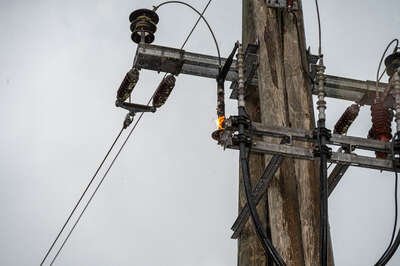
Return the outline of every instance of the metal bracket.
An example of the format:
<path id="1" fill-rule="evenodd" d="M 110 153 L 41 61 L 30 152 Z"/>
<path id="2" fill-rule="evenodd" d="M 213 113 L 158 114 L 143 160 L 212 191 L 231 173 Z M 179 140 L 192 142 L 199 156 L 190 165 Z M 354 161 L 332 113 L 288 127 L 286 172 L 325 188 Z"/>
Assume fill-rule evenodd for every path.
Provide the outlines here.
<path id="1" fill-rule="evenodd" d="M 269 185 L 272 178 L 282 163 L 284 159 L 284 157 L 280 155 L 274 155 L 265 169 L 263 175 L 258 181 L 252 192 L 253 198 L 256 205 L 259 203 L 262 197 Z M 234 232 L 231 238 L 236 240 L 239 236 L 250 215 L 249 207 L 247 203 L 246 203 L 241 210 L 239 215 L 235 221 L 231 228 Z"/>
<path id="2" fill-rule="evenodd" d="M 134 67 L 156 71 L 167 72 L 173 74 L 185 74 L 198 76 L 215 79 L 217 77 L 219 66 L 217 57 L 213 56 L 188 52 L 180 49 L 147 44 L 139 44 L 136 53 L 134 63 Z M 376 89 L 374 81 L 364 81 L 328 75 L 326 75 L 325 87 L 326 97 L 329 97 L 358 102 L 362 101 L 363 104 L 370 105 L 373 101 L 375 97 Z M 237 80 L 236 61 L 234 61 L 228 74 L 226 80 L 231 81 Z M 254 71 L 254 75 L 251 80 L 247 80 L 247 85 L 253 86 L 257 86 L 258 83 L 256 71 Z M 379 83 L 378 91 L 383 93 L 388 86 L 386 83 Z M 256 55 L 255 53 L 254 61 L 250 60 L 253 55 L 247 57 L 249 61 L 257 64 Z M 387 106 L 393 106 L 393 100 L 385 102 Z M 250 68 L 246 67 L 249 71 L 253 65 L 250 62 Z M 223 65 L 226 59 L 222 59 Z M 235 91 L 231 97 L 235 97 Z M 233 90 L 236 85 L 232 85 Z M 317 93 L 315 90 L 313 94 Z M 389 98 L 392 99 L 391 95 Z"/>
<path id="3" fill-rule="evenodd" d="M 268 7 L 273 8 L 285 9 L 287 8 L 292 10 L 296 10 L 298 9 L 298 5 L 296 0 L 266 0 L 266 3 Z"/>

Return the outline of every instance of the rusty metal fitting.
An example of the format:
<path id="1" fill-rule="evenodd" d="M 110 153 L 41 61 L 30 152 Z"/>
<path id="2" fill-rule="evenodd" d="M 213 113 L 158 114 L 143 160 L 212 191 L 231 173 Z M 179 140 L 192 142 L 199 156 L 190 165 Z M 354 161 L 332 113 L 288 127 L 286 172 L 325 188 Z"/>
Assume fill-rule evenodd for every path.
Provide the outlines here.
<path id="1" fill-rule="evenodd" d="M 171 92 L 175 86 L 176 79 L 173 74 L 169 74 L 161 81 L 155 93 L 154 94 L 152 102 L 153 102 L 153 106 L 157 107 L 157 108 L 161 107 L 165 103 Z"/>

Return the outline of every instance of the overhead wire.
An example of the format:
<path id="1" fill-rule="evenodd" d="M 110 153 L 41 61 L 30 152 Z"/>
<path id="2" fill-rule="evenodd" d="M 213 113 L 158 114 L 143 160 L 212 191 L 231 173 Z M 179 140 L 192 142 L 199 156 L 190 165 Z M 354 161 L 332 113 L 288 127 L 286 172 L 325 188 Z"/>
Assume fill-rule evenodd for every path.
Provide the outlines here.
<path id="1" fill-rule="evenodd" d="M 204 15 L 191 5 L 187 3 L 180 1 L 167 1 L 155 6 L 154 5 L 154 10 L 156 10 L 160 8 L 162 6 L 169 4 L 180 4 L 188 7 L 198 14 L 203 21 L 204 21 L 208 28 L 212 36 L 214 43 L 216 47 L 218 58 L 219 63 L 219 67 L 223 66 L 222 65 L 222 61 L 220 52 L 219 45 L 214 32 L 211 27 L 207 20 L 204 16 L 202 16 Z M 197 25 L 198 21 L 196 24 Z"/>
<path id="2" fill-rule="evenodd" d="M 315 0 L 316 10 L 317 14 L 318 28 L 318 39 L 319 43 L 318 50 L 318 54 L 320 57 L 321 59 L 322 55 L 322 38 L 321 21 L 319 7 L 318 0 Z"/>
<path id="3" fill-rule="evenodd" d="M 49 248 L 46 253 L 40 264 L 41 266 L 45 262 L 48 256 L 54 247 L 54 246 L 63 232 L 73 215 L 78 207 L 82 201 L 82 200 L 95 179 L 98 173 L 102 167 L 116 143 L 120 137 L 124 129 L 125 128 L 122 128 L 117 135 L 111 146 L 92 177 L 78 200 L 69 215 L 67 219 L 61 228 L 59 232 Z"/>
<path id="4" fill-rule="evenodd" d="M 83 215 L 102 184 L 117 159 L 131 136 L 133 132 L 142 118 L 145 113 L 141 113 L 120 148 L 98 184 L 87 202 L 78 217 L 74 224 L 71 228 L 67 235 L 50 264 L 53 265 L 56 259 L 57 259 L 68 240 L 72 234 Z M 209 1 L 201 13 L 199 13 L 200 17 L 192 28 L 184 42 L 181 47 L 182 50 L 185 46 L 188 40 L 194 31 L 202 17 L 204 19 L 203 15 L 208 8 L 212 0 Z M 111 151 L 122 132 L 124 127 L 119 134 L 117 139 L 114 142 L 110 150 L 108 151 L 107 156 Z M 149 106 L 155 94 L 155 91 L 147 103 L 147 106 Z M 66 227 L 72 215 L 71 214 L 64 225 L 62 231 Z M 53 248 L 59 237 L 62 233 L 59 233 L 51 248 Z M 74 209 L 74 212 L 81 201 L 84 195 L 83 194 Z M 93 181 L 92 179 L 91 181 L 85 190 L 85 194 Z M 96 172 L 96 176 L 104 162 L 106 157 Z M 50 252 L 50 250 L 46 255 L 45 259 L 42 261 L 41 265 L 45 260 Z M 164 78 L 165 78 L 168 73 L 165 73 Z"/>
<path id="5" fill-rule="evenodd" d="M 107 169 L 102 178 L 96 187 L 94 191 L 85 205 L 85 206 L 78 217 L 73 226 L 70 230 L 67 236 L 58 250 L 50 265 L 54 265 L 53 264 L 59 255 L 61 251 L 70 237 L 79 222 L 86 210 L 89 205 L 99 189 L 117 159 L 122 151 L 133 132 L 144 114 L 145 113 L 141 113 L 139 117 L 136 121 L 134 125 L 125 139 L 123 143 Z M 153 97 L 152 96 L 147 105 L 149 105 Z"/>
<path id="6" fill-rule="evenodd" d="M 399 39 L 393 39 L 387 46 L 384 52 L 381 57 L 377 71 L 376 76 L 376 95 L 378 98 L 379 94 L 378 90 L 379 86 L 379 82 L 382 78 L 383 77 L 385 72 L 386 72 L 386 67 L 385 70 L 381 73 L 383 74 L 380 74 L 380 70 L 384 59 L 389 49 L 392 45 L 392 44 L 396 43 L 396 46 L 394 50 L 395 52 L 399 47 Z"/>

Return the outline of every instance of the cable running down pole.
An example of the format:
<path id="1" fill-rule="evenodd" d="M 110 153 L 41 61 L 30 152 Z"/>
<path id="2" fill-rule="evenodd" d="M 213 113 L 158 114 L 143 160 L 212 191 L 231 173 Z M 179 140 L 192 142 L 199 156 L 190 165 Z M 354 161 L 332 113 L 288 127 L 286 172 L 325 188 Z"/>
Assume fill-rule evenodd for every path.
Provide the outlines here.
<path id="1" fill-rule="evenodd" d="M 285 266 L 285 263 L 266 235 L 261 222 L 259 215 L 258 215 L 254 199 L 252 195 L 252 191 L 248 159 L 252 143 L 250 137 L 245 133 L 245 128 L 249 126 L 246 121 L 248 121 L 245 109 L 244 93 L 244 73 L 243 62 L 244 58 L 242 44 L 239 43 L 238 48 L 238 55 L 237 59 L 238 65 L 238 104 L 239 126 L 239 132 L 238 136 L 240 153 L 240 160 L 246 198 L 256 233 L 263 247 L 266 256 L 270 256 L 275 264 L 278 266 Z"/>

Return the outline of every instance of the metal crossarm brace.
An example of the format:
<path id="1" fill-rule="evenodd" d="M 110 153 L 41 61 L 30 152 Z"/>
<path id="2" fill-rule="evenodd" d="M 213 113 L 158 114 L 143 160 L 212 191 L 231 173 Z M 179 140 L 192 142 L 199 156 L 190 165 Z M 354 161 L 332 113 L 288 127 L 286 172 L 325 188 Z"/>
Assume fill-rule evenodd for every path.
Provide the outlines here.
<path id="1" fill-rule="evenodd" d="M 269 182 L 280 166 L 283 161 L 284 157 L 279 155 L 274 155 L 272 158 L 263 175 L 258 182 L 253 192 L 255 200 L 255 204 L 259 203 L 267 189 L 269 184 Z M 328 181 L 328 195 L 330 196 L 333 191 L 343 176 L 350 166 L 350 163 L 339 163 L 334 168 L 329 176 Z M 237 218 L 231 228 L 233 232 L 231 239 L 238 239 L 250 215 L 247 204 L 246 204 L 241 210 Z"/>
<path id="2" fill-rule="evenodd" d="M 350 166 L 350 163 L 338 163 L 332 171 L 328 178 L 328 195 L 329 197 L 338 184 L 343 176 Z"/>
<path id="3" fill-rule="evenodd" d="M 218 74 L 218 57 L 207 55 L 189 52 L 179 49 L 148 44 L 139 44 L 136 53 L 134 61 L 134 67 L 161 72 L 167 72 L 176 75 L 181 74 L 185 74 L 215 79 Z M 370 105 L 375 97 L 376 90 L 374 81 L 364 81 L 328 75 L 326 75 L 325 87 L 326 97 L 329 97 L 353 101 L 363 104 Z M 254 54 L 254 48 L 249 47 L 246 56 L 245 65 L 246 71 L 253 68 L 253 64 L 257 64 Z M 237 81 L 236 61 L 234 61 L 228 74 L 226 80 L 229 81 Z M 247 82 L 250 85 L 257 85 L 257 75 L 249 75 L 253 78 Z M 387 87 L 387 83 L 379 83 L 378 92 L 384 92 Z M 389 97 L 387 105 L 392 106 L 394 101 Z M 236 94 L 235 89 L 233 91 L 233 98 Z M 223 65 L 226 59 L 222 59 Z M 233 84 L 232 88 L 237 87 Z M 312 94 L 316 94 L 315 90 Z"/>
<path id="4" fill-rule="evenodd" d="M 266 154 L 274 154 L 299 159 L 312 160 L 316 159 L 312 148 L 287 144 L 275 144 L 261 140 L 252 142 L 252 151 L 254 152 Z M 363 156 L 352 153 L 333 152 L 329 160 L 330 162 L 337 163 L 348 163 L 352 166 L 388 171 L 393 171 L 393 161 L 390 159 L 378 159 L 374 157 Z M 253 129 L 253 133 L 258 135 L 290 139 L 315 144 L 315 141 L 312 136 L 312 131 L 297 129 L 278 127 L 270 127 L 256 123 L 252 123 Z M 332 134 L 328 144 L 340 146 L 349 146 L 355 149 L 360 149 L 374 151 L 378 151 L 390 153 L 390 144 L 385 142 L 369 139 Z M 237 149 L 237 146 L 233 145 L 228 145 L 228 148 Z"/>
<path id="5" fill-rule="evenodd" d="M 274 155 L 265 169 L 263 175 L 258 181 L 252 192 L 253 198 L 256 205 L 259 203 L 271 180 L 283 161 L 284 157 L 279 155 Z M 236 240 L 239 236 L 250 215 L 249 207 L 247 202 L 241 210 L 239 215 L 235 221 L 231 228 L 234 232 L 231 238 Z"/>

